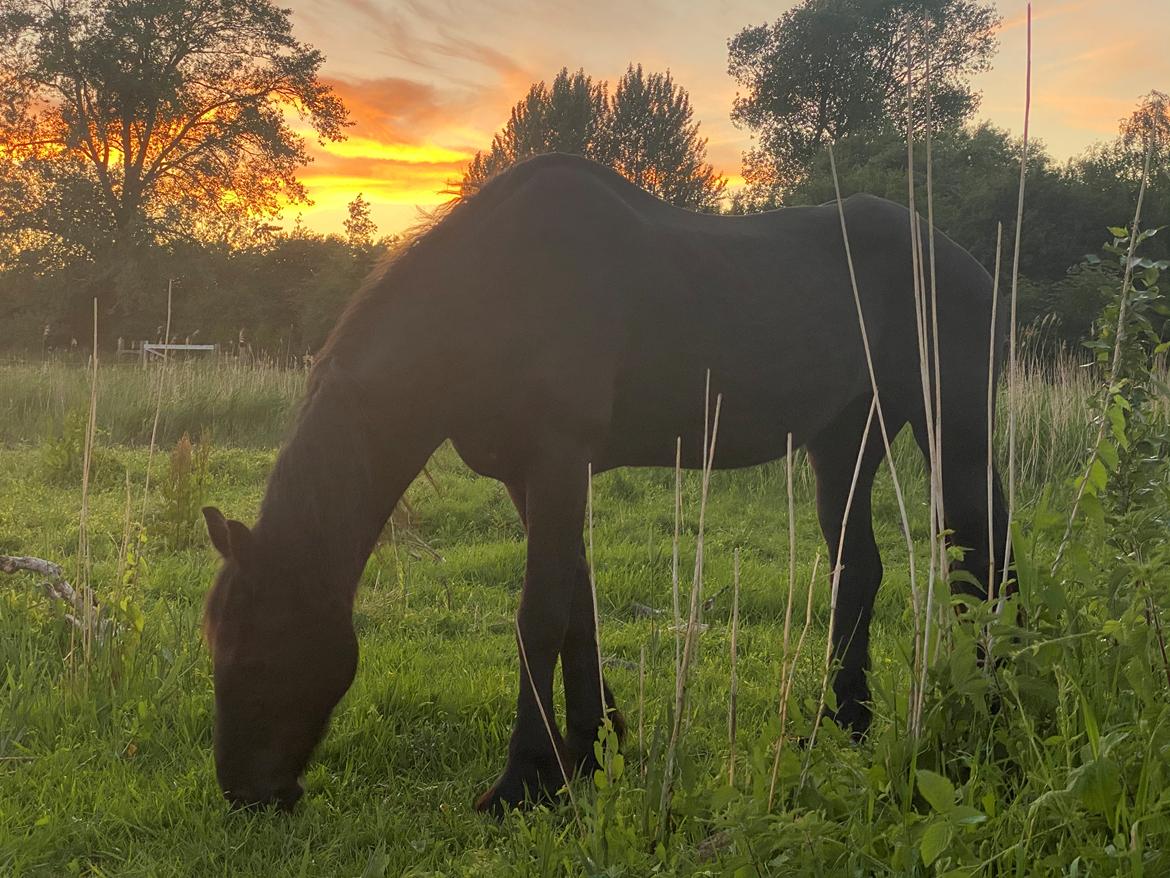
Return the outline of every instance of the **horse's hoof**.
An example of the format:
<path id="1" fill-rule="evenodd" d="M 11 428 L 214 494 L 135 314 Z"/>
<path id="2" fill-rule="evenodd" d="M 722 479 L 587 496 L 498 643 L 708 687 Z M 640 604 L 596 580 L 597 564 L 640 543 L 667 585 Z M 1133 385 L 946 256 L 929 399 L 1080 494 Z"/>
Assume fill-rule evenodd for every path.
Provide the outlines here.
<path id="1" fill-rule="evenodd" d="M 865 740 L 873 717 L 870 710 L 863 702 L 852 701 L 842 704 L 835 712 L 826 710 L 825 717 L 831 720 L 850 736 L 853 743 L 858 744 Z"/>
<path id="2" fill-rule="evenodd" d="M 522 798 L 510 801 L 506 794 L 501 788 L 502 777 L 499 781 L 477 798 L 474 804 L 474 808 L 481 813 L 487 813 L 499 817 L 512 808 L 520 806 L 523 802 Z"/>
<path id="3" fill-rule="evenodd" d="M 495 784 L 477 799 L 474 806 L 478 811 L 502 816 L 506 811 L 554 801 L 558 792 L 565 786 L 565 777 L 556 758 L 551 756 L 547 759 L 531 760 L 518 764 L 510 763 Z M 564 769 L 572 770 L 567 763 Z"/>

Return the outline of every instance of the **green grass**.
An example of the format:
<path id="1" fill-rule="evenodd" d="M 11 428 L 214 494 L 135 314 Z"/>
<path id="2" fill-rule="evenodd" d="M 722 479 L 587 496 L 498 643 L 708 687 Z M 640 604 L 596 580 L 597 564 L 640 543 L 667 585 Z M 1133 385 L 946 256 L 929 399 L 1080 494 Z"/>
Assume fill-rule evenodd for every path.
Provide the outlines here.
<path id="1" fill-rule="evenodd" d="M 955 626 L 933 671 L 926 734 L 914 749 L 903 732 L 912 623 L 905 548 L 887 475 L 877 481 L 874 516 L 887 570 L 873 629 L 875 732 L 859 747 L 825 725 L 813 750 L 788 749 L 776 812 L 765 812 L 787 573 L 787 521 L 783 465 L 714 475 L 707 518 L 705 595 L 714 595 L 694 675 L 674 827 L 659 850 L 640 821 L 662 757 L 637 741 L 639 719 L 652 739 L 673 699 L 673 638 L 669 622 L 673 472 L 619 471 L 597 478 L 595 500 L 596 570 L 607 673 L 630 725 L 624 778 L 608 792 L 577 782 L 580 823 L 567 804 L 497 821 L 475 814 L 470 804 L 502 768 L 518 682 L 512 621 L 523 567 L 523 536 L 502 486 L 472 476 L 447 447 L 431 462 L 439 492 L 422 480 L 410 490 L 411 538 L 379 546 L 366 569 L 355 616 L 361 647 L 360 670 L 306 776 L 307 793 L 294 815 L 229 813 L 216 790 L 211 754 L 211 678 L 198 627 L 201 602 L 218 562 L 209 546 L 170 552 L 156 532 L 161 500 L 151 497 L 138 579 L 123 583 L 118 562 L 127 498 L 122 478 L 106 480 L 91 497 L 92 581 L 104 601 L 144 620 L 82 662 L 69 627 L 27 576 L 0 579 L 0 875 L 374 875 L 725 874 L 978 875 L 1167 874 L 1170 798 L 1165 792 L 1170 720 L 1146 624 L 1127 609 L 1123 585 L 1071 584 L 1055 598 L 1036 577 L 1033 635 L 1012 646 L 1014 661 L 1000 673 L 999 711 L 994 711 L 963 628 Z M 0 369 L 0 553 L 50 557 L 75 576 L 80 490 L 46 476 L 42 440 L 65 410 L 86 404 L 84 377 L 53 366 Z M 211 459 L 211 502 L 250 522 L 301 376 L 264 373 L 254 378 L 184 367 L 165 404 L 166 441 L 212 422 L 218 446 Z M 1022 397 L 1021 438 L 1046 430 L 1021 473 L 1025 514 L 1033 518 L 1045 483 L 1060 484 L 1092 437 L 1083 392 L 1034 383 Z M 139 502 L 153 408 L 150 373 L 121 369 L 103 375 L 99 418 Z M 738 785 L 726 788 L 728 662 L 731 565 L 735 547 L 742 553 Z M 827 580 L 820 576 L 812 631 L 797 676 L 793 709 L 797 734 L 815 707 L 828 620 Z M 798 607 L 822 543 L 802 462 L 797 491 Z M 926 496 L 916 452 L 903 436 L 899 446 L 916 544 L 927 551 Z M 919 768 L 947 776 L 965 812 L 932 806 Z M 697 513 L 698 477 L 689 475 L 685 495 L 688 530 Z M 934 865 L 923 865 L 926 832 L 946 845 Z M 646 703 L 637 703 L 639 654 L 647 652 Z M 1025 559 L 1051 557 L 1051 538 L 1042 536 Z M 690 535 L 683 545 L 684 570 L 694 552 Z M 156 456 L 155 484 L 167 463 Z"/>

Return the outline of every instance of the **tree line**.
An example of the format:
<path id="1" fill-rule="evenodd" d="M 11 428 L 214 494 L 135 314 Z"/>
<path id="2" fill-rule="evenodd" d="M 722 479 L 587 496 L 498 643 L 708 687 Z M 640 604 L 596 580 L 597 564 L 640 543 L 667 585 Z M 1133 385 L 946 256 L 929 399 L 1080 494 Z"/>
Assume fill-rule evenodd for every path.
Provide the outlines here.
<path id="1" fill-rule="evenodd" d="M 90 335 L 91 302 L 98 298 L 103 340 L 155 338 L 161 333 L 163 290 L 177 277 L 175 325 L 182 336 L 237 343 L 295 354 L 316 349 L 359 280 L 398 240 L 378 237 L 364 198 L 355 197 L 342 235 L 278 227 L 280 213 L 309 199 L 296 173 L 310 160 L 303 137 L 288 122 L 294 113 L 319 140 L 342 140 L 350 120 L 344 104 L 321 79 L 322 54 L 294 37 L 290 13 L 266 0 L 99 0 L 65 4 L 7 0 L 0 17 L 0 348 L 62 347 Z M 1011 241 L 1022 144 L 978 117 L 979 99 L 971 78 L 991 65 L 1000 17 L 989 0 L 804 0 L 773 22 L 745 27 L 728 40 L 728 72 L 739 89 L 730 111 L 733 122 L 754 136 L 743 158 L 744 187 L 731 193 L 711 162 L 686 89 L 670 74 L 631 64 L 613 87 L 579 69 L 533 84 L 512 109 L 506 123 L 454 184 L 460 197 L 470 197 L 487 179 L 526 157 L 552 151 L 578 153 L 610 166 L 639 186 L 686 210 L 743 213 L 832 199 L 827 149 L 834 147 L 843 195 L 860 190 L 907 202 L 907 135 L 919 142 L 914 181 L 925 204 L 923 139 L 930 137 L 935 218 L 940 229 L 992 266 L 997 222 Z M 1150 226 L 1170 222 L 1170 98 L 1151 90 L 1120 125 L 1118 136 L 1060 164 L 1035 142 L 1030 145 L 1021 259 L 1021 319 L 1046 320 L 1053 339 L 1072 345 L 1088 334 L 1103 302 L 1106 269 L 1081 262 L 1132 214 L 1146 153 L 1153 167 L 1144 210 Z M 1162 235 L 1153 239 L 1152 256 L 1169 252 Z"/>

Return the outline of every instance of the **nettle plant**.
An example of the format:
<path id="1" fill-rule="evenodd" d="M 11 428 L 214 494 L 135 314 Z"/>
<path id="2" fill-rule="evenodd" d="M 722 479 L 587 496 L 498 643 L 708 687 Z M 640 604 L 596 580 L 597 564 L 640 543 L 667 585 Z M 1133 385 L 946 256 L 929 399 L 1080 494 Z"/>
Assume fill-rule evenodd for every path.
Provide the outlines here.
<path id="1" fill-rule="evenodd" d="M 1082 842 L 1086 862 L 1104 855 L 1138 868 L 1157 852 L 1143 844 L 1170 807 L 1162 793 L 1169 781 L 1166 756 L 1170 751 L 1170 669 L 1160 613 L 1170 597 L 1170 413 L 1164 354 L 1170 345 L 1170 307 L 1158 283 L 1170 264 L 1139 256 L 1139 246 L 1159 231 L 1112 228 L 1113 241 L 1104 245 L 1119 281 L 1098 323 L 1098 336 L 1087 345 L 1103 378 L 1096 435 L 1084 473 L 1072 486 L 1076 498 L 1069 513 L 1056 508 L 1048 492 L 1039 501 L 1028 527 L 1016 527 L 1013 536 L 1021 598 L 1029 622 L 1002 678 L 1013 702 L 1025 711 L 1035 737 L 1019 746 L 1032 750 L 1031 764 L 1050 779 L 1051 791 L 1040 796 L 1030 809 L 1031 830 L 1042 832 L 1074 814 L 1088 832 L 1102 831 L 1112 843 Z"/>

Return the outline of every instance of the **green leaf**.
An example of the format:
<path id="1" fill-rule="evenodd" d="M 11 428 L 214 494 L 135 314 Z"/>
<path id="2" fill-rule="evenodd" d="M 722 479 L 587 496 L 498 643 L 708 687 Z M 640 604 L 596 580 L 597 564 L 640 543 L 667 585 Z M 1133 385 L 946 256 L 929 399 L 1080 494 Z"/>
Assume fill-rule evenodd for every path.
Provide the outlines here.
<path id="1" fill-rule="evenodd" d="M 1082 766 L 1075 772 L 1070 788 L 1079 798 L 1081 802 L 1087 809 L 1107 818 L 1112 818 L 1121 790 L 1119 766 L 1111 759 L 1103 758 L 1094 760 Z"/>
<path id="2" fill-rule="evenodd" d="M 931 824 L 924 833 L 920 845 L 920 852 L 925 865 L 930 866 L 948 847 L 952 838 L 953 832 L 951 825 L 942 819 Z"/>
<path id="3" fill-rule="evenodd" d="M 954 806 L 954 787 L 948 779 L 941 775 L 925 769 L 919 769 L 916 774 L 918 787 L 923 796 L 935 811 L 941 813 L 948 813 Z"/>
<path id="4" fill-rule="evenodd" d="M 986 815 L 975 808 L 965 805 L 958 805 L 949 812 L 948 819 L 952 824 L 965 826 L 976 825 L 986 821 L 988 819 Z"/>
<path id="5" fill-rule="evenodd" d="M 624 772 L 624 757 L 620 752 L 613 754 L 610 770 L 615 780 L 621 778 Z"/>
<path id="6" fill-rule="evenodd" d="M 1119 464 L 1119 455 L 1116 447 L 1107 442 L 1102 442 L 1098 447 L 1098 455 L 1105 468 L 1109 471 L 1116 472 Z"/>
<path id="7" fill-rule="evenodd" d="M 1107 484 L 1108 478 L 1107 470 L 1098 456 L 1092 463 L 1089 471 L 1088 480 L 1089 486 L 1094 489 L 1092 493 L 1099 494 L 1104 490 Z"/>
<path id="8" fill-rule="evenodd" d="M 1129 230 L 1123 227 L 1113 226 L 1108 228 L 1108 231 L 1116 238 L 1126 238 L 1129 234 Z"/>
<path id="9" fill-rule="evenodd" d="M 1112 434 L 1118 443 L 1124 448 L 1128 450 L 1129 446 L 1128 438 L 1126 434 L 1126 423 L 1124 409 L 1119 405 L 1109 406 L 1107 411 L 1111 426 Z"/>

